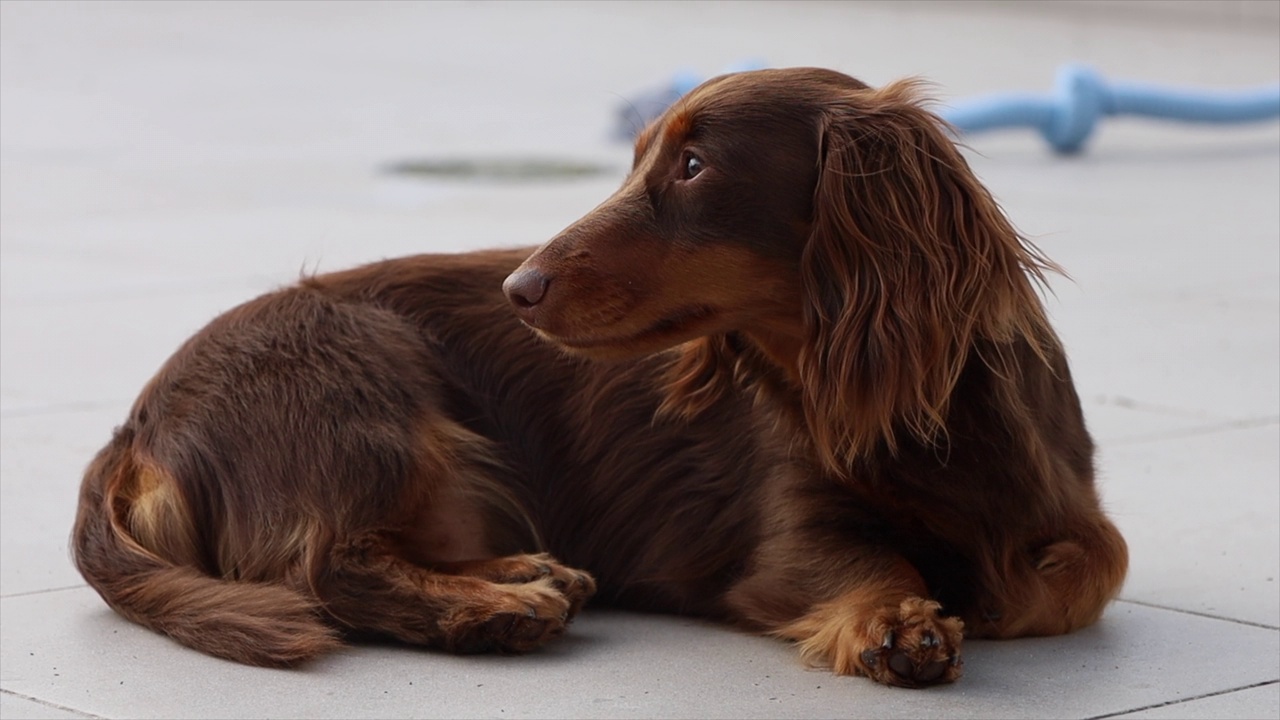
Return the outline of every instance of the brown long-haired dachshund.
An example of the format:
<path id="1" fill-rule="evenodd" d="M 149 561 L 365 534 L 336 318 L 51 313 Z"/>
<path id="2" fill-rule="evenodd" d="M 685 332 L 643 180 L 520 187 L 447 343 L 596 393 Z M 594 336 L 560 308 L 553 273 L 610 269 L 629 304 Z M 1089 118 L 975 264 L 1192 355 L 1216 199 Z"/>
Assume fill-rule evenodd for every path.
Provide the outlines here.
<path id="1" fill-rule="evenodd" d="M 530 650 L 560 634 L 590 595 L 616 606 L 710 616 L 793 641 L 807 660 L 897 686 L 951 682 L 961 674 L 961 636 L 1002 638 L 1066 633 L 1095 621 L 1123 582 L 1126 544 L 1102 511 L 1094 485 L 1093 448 L 1061 346 L 1047 320 L 1037 287 L 1053 266 L 1019 236 L 907 81 L 876 89 L 833 71 L 788 68 L 723 76 L 696 88 L 639 136 L 632 172 L 613 196 L 538 250 L 408 257 L 310 278 L 226 312 L 180 348 L 148 386 L 85 475 L 73 539 L 74 560 L 86 578 L 120 614 L 210 654 L 258 665 L 290 665 L 335 648 L 345 633 L 371 633 L 460 652 Z"/>

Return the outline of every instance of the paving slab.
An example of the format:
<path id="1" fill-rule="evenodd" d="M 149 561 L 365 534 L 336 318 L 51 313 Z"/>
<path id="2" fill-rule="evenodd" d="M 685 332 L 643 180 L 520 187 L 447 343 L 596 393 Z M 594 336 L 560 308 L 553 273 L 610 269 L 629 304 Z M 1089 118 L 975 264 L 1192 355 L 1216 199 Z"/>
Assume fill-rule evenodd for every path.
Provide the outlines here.
<path id="1" fill-rule="evenodd" d="M 1104 497 L 1112 515 L 1131 547 L 1131 569 L 1122 594 L 1125 598 L 1166 607 L 1173 607 L 1280 628 L 1280 426 L 1259 427 L 1102 448 L 1100 460 Z"/>

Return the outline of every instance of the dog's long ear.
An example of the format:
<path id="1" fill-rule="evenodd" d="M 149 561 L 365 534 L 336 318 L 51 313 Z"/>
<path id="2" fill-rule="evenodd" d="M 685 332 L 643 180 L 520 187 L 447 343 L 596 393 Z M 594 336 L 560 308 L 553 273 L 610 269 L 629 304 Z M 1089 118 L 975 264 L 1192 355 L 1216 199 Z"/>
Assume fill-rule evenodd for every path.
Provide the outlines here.
<path id="1" fill-rule="evenodd" d="M 821 119 L 819 176 L 814 197 L 814 221 L 800 264 L 805 293 L 806 342 L 799 360 L 806 416 L 817 451 L 831 470 L 844 475 L 853 460 L 879 445 L 896 452 L 904 431 L 929 444 L 944 432 L 949 398 L 976 340 L 984 338 L 998 345 L 1026 338 L 1043 358 L 1048 325 L 1035 285 L 1053 265 L 1021 238 L 948 137 L 940 120 L 919 105 L 917 81 L 902 81 L 878 90 L 849 91 L 830 104 Z"/>

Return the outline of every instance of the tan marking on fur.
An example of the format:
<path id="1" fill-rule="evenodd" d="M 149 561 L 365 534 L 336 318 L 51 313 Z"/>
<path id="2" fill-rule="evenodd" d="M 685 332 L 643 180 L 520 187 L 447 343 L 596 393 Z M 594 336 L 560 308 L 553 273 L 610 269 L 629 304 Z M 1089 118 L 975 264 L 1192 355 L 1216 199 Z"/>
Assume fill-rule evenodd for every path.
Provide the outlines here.
<path id="1" fill-rule="evenodd" d="M 143 463 L 122 484 L 118 497 L 126 502 L 125 521 L 132 537 L 142 546 L 154 553 L 173 562 L 195 562 L 197 555 L 185 504 L 177 485 L 169 475 L 152 463 Z"/>
<path id="2" fill-rule="evenodd" d="M 686 136 L 692 128 L 692 119 L 690 113 L 684 110 L 680 110 L 673 113 L 667 121 L 663 130 L 663 135 L 662 140 L 664 144 L 670 144 L 683 142 Z"/>
<path id="3" fill-rule="evenodd" d="M 705 335 L 736 330 L 748 325 L 766 335 L 781 338 L 789 334 L 799 343 L 801 292 L 785 277 L 749 255 L 727 245 L 705 244 L 696 247 L 675 249 L 659 263 L 642 251 L 643 245 L 612 247 L 608 257 L 592 258 L 587 272 L 580 271 L 586 255 L 547 259 L 539 266 L 551 276 L 573 277 L 579 291 L 561 295 L 561 305 L 555 309 L 555 320 L 541 329 L 551 337 L 591 356 L 628 355 L 659 351 Z M 635 287 L 648 288 L 643 294 L 633 294 Z"/>

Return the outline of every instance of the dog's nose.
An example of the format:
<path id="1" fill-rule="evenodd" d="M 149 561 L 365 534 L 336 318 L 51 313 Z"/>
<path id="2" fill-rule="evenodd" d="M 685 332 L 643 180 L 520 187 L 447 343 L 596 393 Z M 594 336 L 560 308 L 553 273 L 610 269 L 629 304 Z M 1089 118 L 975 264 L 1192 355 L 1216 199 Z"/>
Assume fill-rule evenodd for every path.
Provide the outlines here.
<path id="1" fill-rule="evenodd" d="M 544 298 L 550 280 L 538 270 L 531 268 L 522 268 L 511 274 L 503 283 L 503 290 L 511 303 L 519 310 L 527 310 L 537 305 Z"/>

